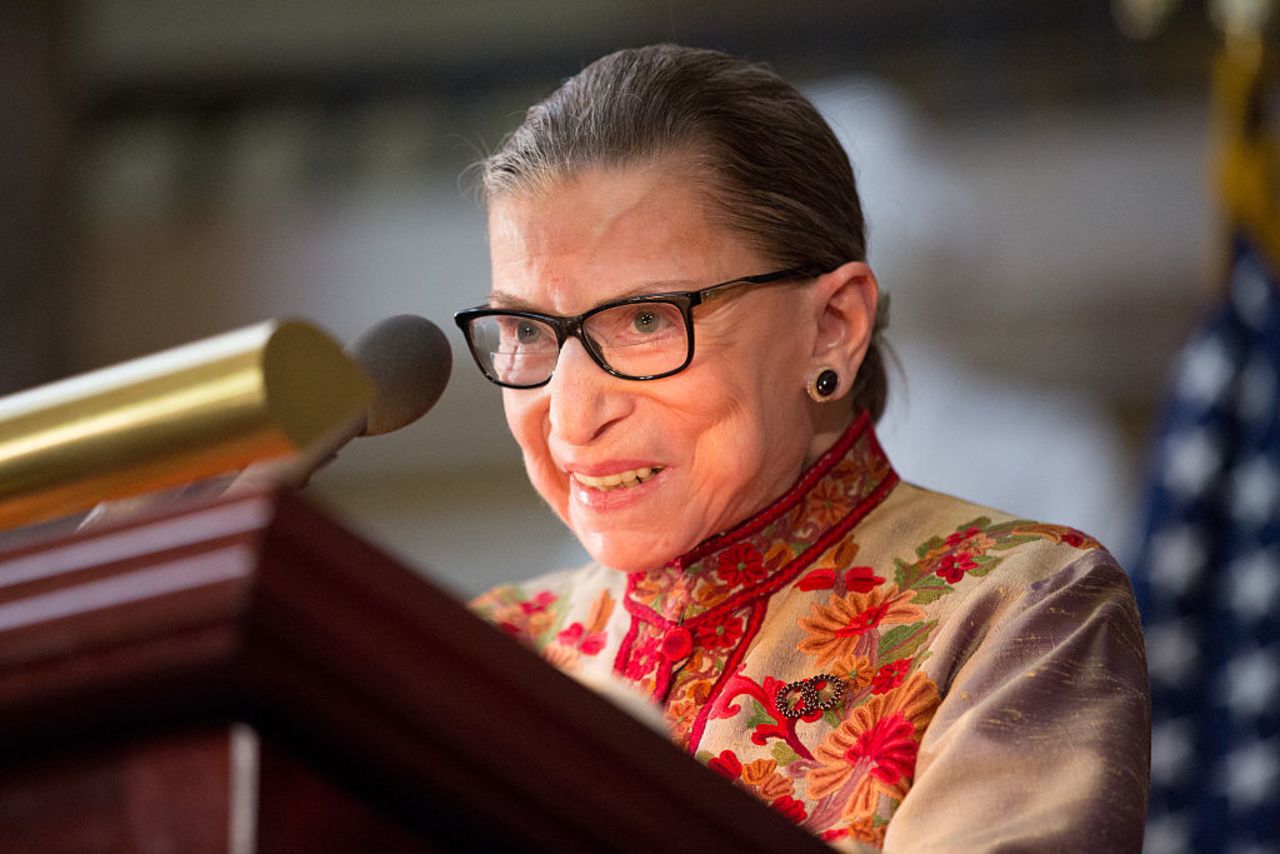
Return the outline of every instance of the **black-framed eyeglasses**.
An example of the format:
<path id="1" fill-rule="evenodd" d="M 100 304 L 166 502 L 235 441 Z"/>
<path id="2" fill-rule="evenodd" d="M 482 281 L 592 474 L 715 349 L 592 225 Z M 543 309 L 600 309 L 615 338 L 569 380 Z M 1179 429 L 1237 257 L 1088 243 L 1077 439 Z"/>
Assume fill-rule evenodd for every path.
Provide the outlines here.
<path id="1" fill-rule="evenodd" d="M 562 347 L 569 337 L 577 337 L 594 362 L 607 373 L 623 379 L 641 381 L 664 378 L 684 370 L 692 361 L 694 350 L 693 308 L 738 287 L 786 282 L 822 275 L 812 268 L 800 267 L 733 279 L 693 291 L 649 294 L 604 303 L 574 317 L 560 317 L 536 312 L 479 307 L 458 311 L 454 316 L 480 369 L 491 382 L 504 387 L 522 389 L 544 386 L 551 379 Z"/>

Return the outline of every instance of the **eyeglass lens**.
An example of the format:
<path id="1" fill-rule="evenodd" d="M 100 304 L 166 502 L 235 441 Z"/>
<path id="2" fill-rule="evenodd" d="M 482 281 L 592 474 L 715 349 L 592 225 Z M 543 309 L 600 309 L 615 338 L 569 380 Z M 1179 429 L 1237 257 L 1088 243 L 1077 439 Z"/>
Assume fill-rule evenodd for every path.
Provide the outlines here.
<path id="1" fill-rule="evenodd" d="M 677 305 L 663 302 L 641 302 L 610 307 L 592 314 L 583 321 L 583 331 L 596 355 L 615 372 L 628 377 L 646 377 L 671 372 L 682 366 L 688 357 L 688 340 L 683 313 Z M 537 385 L 549 379 L 558 362 L 559 346 L 555 329 L 543 321 L 512 315 L 488 315 L 473 320 L 469 326 L 472 345 L 493 378 L 504 384 L 519 386 Z"/>

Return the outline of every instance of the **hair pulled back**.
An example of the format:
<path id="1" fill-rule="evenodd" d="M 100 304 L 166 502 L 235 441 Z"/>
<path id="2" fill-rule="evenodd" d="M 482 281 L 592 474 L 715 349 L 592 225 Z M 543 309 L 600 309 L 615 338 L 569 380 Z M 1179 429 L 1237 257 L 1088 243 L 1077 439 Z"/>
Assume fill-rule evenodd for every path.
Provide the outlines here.
<path id="1" fill-rule="evenodd" d="M 537 191 L 591 167 L 618 167 L 675 156 L 687 162 L 705 187 L 715 217 L 782 268 L 801 267 L 826 271 L 866 257 L 865 225 L 850 161 L 831 129 L 811 102 L 767 67 L 742 61 L 717 51 L 665 44 L 618 51 L 594 61 L 544 100 L 529 109 L 522 124 L 481 164 L 484 195 L 489 202 L 505 196 Z M 853 405 L 878 419 L 886 405 L 887 383 L 878 324 L 853 388 Z"/>

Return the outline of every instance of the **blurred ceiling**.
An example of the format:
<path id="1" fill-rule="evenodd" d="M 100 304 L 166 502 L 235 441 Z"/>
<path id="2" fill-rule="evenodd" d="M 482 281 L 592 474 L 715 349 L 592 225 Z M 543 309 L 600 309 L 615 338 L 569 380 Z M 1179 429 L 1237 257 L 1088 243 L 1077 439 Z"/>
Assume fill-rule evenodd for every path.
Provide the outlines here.
<path id="1" fill-rule="evenodd" d="M 1200 85 L 1217 38 L 1198 2 L 1177 9 L 1154 39 L 1139 43 L 1120 34 L 1111 0 L 814 0 L 786 3 L 757 0 L 436 0 L 298 1 L 294 0 L 97 0 L 74 7 L 75 56 L 86 84 L 87 117 L 94 123 L 159 111 L 211 114 L 300 99 L 326 102 L 335 107 L 399 93 L 425 96 L 467 111 L 479 101 L 506 100 L 514 110 L 597 55 L 624 46 L 668 40 L 717 48 L 772 63 L 786 78 L 799 81 L 857 73 L 889 78 L 929 112 L 993 110 L 1068 99 L 1113 99 L 1149 96 Z"/>

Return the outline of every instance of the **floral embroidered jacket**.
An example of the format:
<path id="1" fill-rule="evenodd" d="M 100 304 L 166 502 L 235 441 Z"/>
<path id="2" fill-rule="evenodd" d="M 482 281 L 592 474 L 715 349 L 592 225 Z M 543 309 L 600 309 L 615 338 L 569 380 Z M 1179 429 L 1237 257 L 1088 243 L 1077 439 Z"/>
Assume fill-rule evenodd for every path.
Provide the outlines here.
<path id="1" fill-rule="evenodd" d="M 676 743 L 789 818 L 841 847 L 916 850 L 1140 851 L 1148 777 L 1149 711 L 1143 641 L 1128 581 L 1109 553 L 1080 531 L 1019 519 L 899 482 L 864 416 L 785 495 L 748 521 L 653 571 L 628 575 L 597 565 L 493 589 L 473 605 L 504 630 L 534 646 L 553 664 L 583 677 L 610 671 L 659 703 Z"/>

